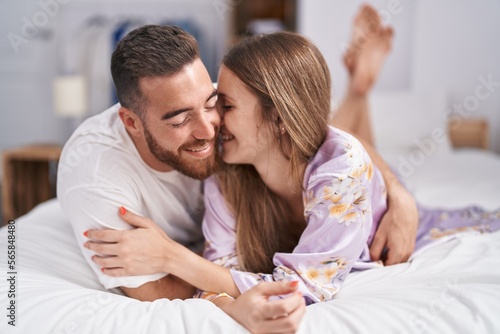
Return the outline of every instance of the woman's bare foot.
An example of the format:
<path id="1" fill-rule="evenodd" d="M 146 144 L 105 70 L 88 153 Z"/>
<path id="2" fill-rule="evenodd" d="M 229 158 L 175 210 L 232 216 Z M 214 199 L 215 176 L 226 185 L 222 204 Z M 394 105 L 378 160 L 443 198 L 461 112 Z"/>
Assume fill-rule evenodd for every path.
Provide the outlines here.
<path id="1" fill-rule="evenodd" d="M 349 47 L 344 56 L 344 62 L 350 74 L 354 72 L 356 61 L 360 51 L 369 37 L 374 35 L 378 35 L 380 31 L 381 25 L 379 16 L 375 9 L 369 5 L 365 4 L 361 8 L 354 20 L 352 35 Z"/>
<path id="2" fill-rule="evenodd" d="M 369 5 L 363 5 L 360 11 L 355 18 L 351 43 L 344 57 L 344 61 L 351 78 L 351 89 L 353 89 L 354 93 L 364 95 L 371 89 L 377 78 L 386 57 L 391 49 L 393 36 L 393 31 L 391 27 L 383 27 L 380 17 L 374 8 Z"/>
<path id="3" fill-rule="evenodd" d="M 391 48 L 393 36 L 393 31 L 391 27 L 383 28 L 378 35 L 368 40 L 360 51 L 356 60 L 354 71 L 351 76 L 352 84 L 352 89 L 358 94 L 366 94 L 373 86 L 378 76 L 384 62 Z"/>

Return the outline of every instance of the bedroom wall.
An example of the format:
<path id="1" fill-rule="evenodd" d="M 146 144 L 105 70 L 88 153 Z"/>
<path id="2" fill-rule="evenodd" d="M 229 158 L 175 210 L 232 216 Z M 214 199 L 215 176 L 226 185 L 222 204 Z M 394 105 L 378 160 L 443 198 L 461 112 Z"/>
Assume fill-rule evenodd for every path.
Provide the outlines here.
<path id="1" fill-rule="evenodd" d="M 453 105 L 458 104 L 464 118 L 473 117 L 484 117 L 489 120 L 491 136 L 490 141 L 490 148 L 500 154 L 500 21 L 498 16 L 500 12 L 500 1 L 494 0 L 473 1 L 469 0 L 440 0 L 438 1 L 417 1 L 415 8 L 415 36 L 414 79 L 413 84 L 418 89 L 425 89 L 446 90 L 449 94 L 449 110 L 454 110 Z M 490 85 L 485 85 L 484 81 L 490 81 Z M 476 91 L 479 85 L 485 87 Z"/>
<path id="2" fill-rule="evenodd" d="M 407 0 L 371 0 L 373 4 L 384 13 L 384 21 L 389 22 L 395 27 L 396 33 L 393 53 L 389 58 L 376 88 L 380 91 L 415 87 L 419 89 L 448 89 L 450 97 L 450 104 L 472 100 L 481 77 L 487 80 L 490 75 L 493 81 L 500 81 L 500 44 L 498 40 L 500 25 L 497 15 L 500 11 L 500 0 L 441 0 L 437 1 Z M 57 46 L 61 32 L 60 23 L 64 13 L 83 6 L 87 12 L 99 12 L 108 15 L 122 11 L 131 6 L 144 11 L 174 13 L 180 3 L 194 13 L 204 16 L 215 25 L 214 34 L 224 34 L 224 20 L 231 9 L 240 0 L 166 0 L 162 1 L 118 0 L 56 0 L 61 3 L 59 13 L 49 18 L 47 23 L 15 51 L 8 37 L 9 33 L 21 34 L 26 18 L 31 20 L 42 11 L 41 3 L 47 3 L 54 0 L 20 0 L 16 1 L 0 1 L 0 91 L 0 101 L 2 105 L 0 128 L 0 151 L 10 147 L 36 142 L 65 142 L 75 124 L 53 114 L 51 82 L 58 70 Z M 342 50 L 349 40 L 350 28 L 353 16 L 363 1 L 320 0 L 299 1 L 299 29 L 313 39 L 325 54 L 331 68 L 336 97 L 342 96 L 345 86 L 346 74 L 341 63 Z M 500 94 L 495 90 L 487 99 L 482 100 L 472 114 L 489 118 L 492 130 L 491 144 L 494 150 L 500 153 Z M 460 38 L 449 38 L 454 35 Z"/>
<path id="3" fill-rule="evenodd" d="M 47 142 L 64 143 L 80 120 L 72 121 L 54 115 L 52 96 L 52 81 L 57 74 L 62 74 L 61 44 L 83 21 L 96 14 L 109 18 L 125 18 L 129 16 L 141 16 L 147 22 L 157 23 L 159 18 L 172 18 L 177 19 L 194 18 L 207 38 L 206 43 L 212 48 L 204 54 L 208 63 L 218 64 L 224 46 L 228 14 L 231 10 L 233 0 L 216 0 L 212 1 L 200 0 L 98 0 L 18 0 L 14 1 L 0 1 L 0 101 L 2 105 L 0 128 L 0 152 L 8 148 L 32 143 Z M 216 69 L 211 68 L 211 73 L 216 73 Z M 33 24 L 37 19 L 38 26 Z"/>
<path id="4" fill-rule="evenodd" d="M 299 7 L 299 30 L 309 36 L 322 49 L 329 64 L 337 100 L 342 95 L 346 82 L 346 73 L 341 62 L 343 46 L 349 39 L 352 20 L 356 11 L 362 3 L 369 2 L 382 13 L 383 20 L 394 26 L 396 32 L 393 51 L 386 63 L 375 91 L 386 91 L 410 89 L 425 91 L 444 91 L 447 95 L 448 99 L 446 112 L 453 110 L 453 105 L 463 105 L 462 117 L 484 117 L 489 120 L 491 131 L 490 148 L 500 154 L 500 87 L 490 82 L 500 83 L 500 45 L 499 41 L 500 25 L 498 18 L 500 11 L 500 1 L 494 0 L 473 1 L 469 0 L 449 0 L 427 1 L 420 0 L 350 1 L 334 0 L 327 2 L 320 0 L 302 0 Z M 476 88 L 481 85 L 486 87 L 479 89 L 480 100 L 476 95 Z M 492 89 L 486 93 L 485 88 Z M 485 86 L 484 81 L 491 83 Z"/>
<path id="5" fill-rule="evenodd" d="M 351 37 L 352 23 L 355 15 L 362 4 L 366 2 L 370 3 L 382 13 L 384 22 L 389 23 L 393 26 L 396 32 L 394 42 L 393 52 L 389 55 L 386 65 L 376 86 L 376 90 L 387 90 L 409 88 L 412 79 L 411 66 L 413 45 L 408 37 L 413 35 L 414 1 L 394 6 L 391 1 L 379 0 L 366 1 L 360 0 L 353 0 L 349 1 L 335 0 L 326 2 L 322 0 L 299 0 L 298 30 L 311 38 L 321 50 L 327 61 L 331 72 L 334 89 L 334 94 L 337 99 L 341 97 L 345 91 L 347 76 L 342 60 L 343 53 Z"/>
<path id="6" fill-rule="evenodd" d="M 35 1 L 21 1 L 0 1 L 0 102 L 2 106 L 0 126 L 0 151 L 10 147 L 40 141 L 56 142 L 62 140 L 64 133 L 64 120 L 58 118 L 51 111 L 51 100 L 50 87 L 48 83 L 55 69 L 54 56 L 56 40 L 53 38 L 54 20 L 50 20 L 47 25 L 20 47 L 16 53 L 8 38 L 9 32 L 22 36 L 23 19 L 38 12 L 40 8 Z"/>

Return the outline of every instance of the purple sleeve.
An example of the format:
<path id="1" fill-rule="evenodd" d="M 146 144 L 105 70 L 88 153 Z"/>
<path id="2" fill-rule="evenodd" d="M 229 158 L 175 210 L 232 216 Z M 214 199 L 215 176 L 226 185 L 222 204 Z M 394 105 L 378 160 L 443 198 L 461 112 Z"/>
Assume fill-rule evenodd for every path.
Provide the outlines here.
<path id="1" fill-rule="evenodd" d="M 371 208 L 366 184 L 362 178 L 354 178 L 348 175 L 323 175 L 315 179 L 306 197 L 306 212 L 307 226 L 303 233 L 297 246 L 291 254 L 281 253 L 275 254 L 274 259 L 275 269 L 273 274 L 275 280 L 282 280 L 299 279 L 302 292 L 309 302 L 317 302 L 330 300 L 339 290 L 355 262 L 359 259 L 366 246 L 372 225 Z"/>
<path id="2" fill-rule="evenodd" d="M 230 268 L 233 278 L 241 293 L 246 291 L 262 281 L 287 281 L 298 280 L 300 289 L 308 303 L 331 300 L 338 291 L 352 267 L 366 248 L 373 221 L 371 209 L 371 182 L 374 172 L 372 163 L 364 149 L 359 149 L 354 152 L 350 151 L 339 159 L 328 161 L 319 169 L 309 175 L 304 196 L 305 216 L 307 225 L 293 253 L 276 253 L 273 258 L 275 268 L 272 274 L 256 274 L 238 271 L 237 262 L 235 255 L 235 227 L 234 218 L 228 211 L 218 189 L 215 195 L 207 194 L 204 231 L 207 242 L 206 257 Z M 206 186 L 213 189 L 209 182 Z M 352 160 L 346 164 L 346 158 Z"/>
<path id="3" fill-rule="evenodd" d="M 204 182 L 205 212 L 202 227 L 205 240 L 205 246 L 203 255 L 205 258 L 222 266 L 230 268 L 238 268 L 238 263 L 236 253 L 236 241 L 235 222 L 233 214 L 229 211 L 221 194 L 214 177 L 211 177 Z"/>
<path id="4" fill-rule="evenodd" d="M 242 293 L 262 281 L 262 275 L 239 271 L 239 266 L 238 259 L 236 255 L 236 241 L 235 220 L 233 215 L 228 208 L 217 184 L 213 176 L 206 180 L 204 185 L 205 201 L 205 213 L 202 227 L 205 240 L 205 247 L 203 255 L 205 258 L 221 266 L 226 267 L 231 269 L 231 273 L 236 284 Z M 272 276 L 269 275 L 265 280 L 272 281 Z"/>

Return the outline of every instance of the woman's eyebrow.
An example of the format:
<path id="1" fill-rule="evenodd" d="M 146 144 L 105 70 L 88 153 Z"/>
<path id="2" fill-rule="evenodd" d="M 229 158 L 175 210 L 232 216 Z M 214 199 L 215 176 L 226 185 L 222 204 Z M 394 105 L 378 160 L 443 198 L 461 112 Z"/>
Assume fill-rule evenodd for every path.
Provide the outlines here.
<path id="1" fill-rule="evenodd" d="M 225 94 L 221 92 L 219 92 L 218 95 L 220 97 L 230 101 L 230 102 L 235 101 L 232 98 Z"/>

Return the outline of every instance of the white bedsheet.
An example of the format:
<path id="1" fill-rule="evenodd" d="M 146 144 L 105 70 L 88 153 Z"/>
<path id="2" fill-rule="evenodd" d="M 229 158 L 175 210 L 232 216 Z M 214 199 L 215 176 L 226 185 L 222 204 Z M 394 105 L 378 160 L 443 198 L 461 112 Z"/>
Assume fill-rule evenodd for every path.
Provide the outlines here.
<path id="1" fill-rule="evenodd" d="M 39 206 L 27 215 L 16 220 L 17 246 L 16 328 L 7 324 L 8 285 L 6 281 L 7 263 L 6 249 L 7 231 L 5 227 L 0 230 L 0 270 L 2 277 L 0 288 L 0 305 L 3 313 L 0 318 L 0 333 L 231 333 L 247 333 L 244 329 L 213 305 L 205 300 L 171 301 L 164 299 L 153 302 L 141 302 L 106 291 L 101 287 L 75 245 L 72 231 L 57 201 L 52 200 Z M 333 301 L 309 306 L 299 333 L 491 333 L 500 331 L 500 232 L 487 235 L 469 235 L 431 249 L 417 256 L 412 262 L 353 274 L 348 277 L 343 288 Z"/>

